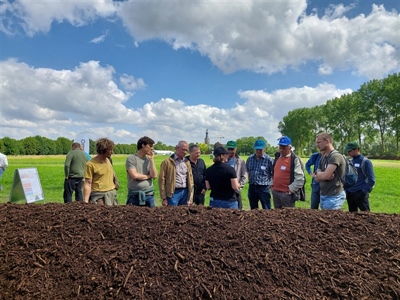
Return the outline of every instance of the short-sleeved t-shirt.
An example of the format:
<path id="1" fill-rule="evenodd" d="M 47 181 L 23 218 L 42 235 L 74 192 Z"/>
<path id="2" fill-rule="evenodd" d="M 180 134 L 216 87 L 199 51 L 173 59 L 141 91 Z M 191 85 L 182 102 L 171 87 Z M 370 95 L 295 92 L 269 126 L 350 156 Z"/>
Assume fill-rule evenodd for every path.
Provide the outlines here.
<path id="1" fill-rule="evenodd" d="M 148 175 L 150 174 L 150 163 L 149 159 L 145 156 L 144 158 L 140 158 L 137 154 L 133 154 L 129 156 L 128 156 L 126 160 L 126 170 L 132 169 L 136 169 L 137 172 L 141 174 Z M 151 187 L 153 186 L 153 181 L 152 179 L 144 180 L 135 180 L 130 176 L 128 172 L 127 171 L 127 175 L 128 189 L 135 190 L 147 190 Z"/>
<path id="2" fill-rule="evenodd" d="M 319 168 L 321 171 L 325 171 L 328 165 L 331 164 L 338 166 L 335 172 L 335 177 L 331 180 L 325 180 L 320 182 L 320 194 L 324 196 L 332 196 L 336 195 L 340 193 L 344 190 L 341 182 L 339 178 L 343 178 L 346 168 L 346 164 L 342 154 L 338 152 L 334 152 L 329 154 L 328 156 L 322 156 L 319 163 Z"/>
<path id="3" fill-rule="evenodd" d="M 225 163 L 215 163 L 206 170 L 206 180 L 209 182 L 211 189 L 210 197 L 219 200 L 235 201 L 237 200 L 235 192 L 232 188 L 231 183 L 231 178 L 237 178 L 236 172 L 232 167 Z"/>
<path id="4" fill-rule="evenodd" d="M 90 179 L 92 180 L 91 189 L 92 192 L 107 192 L 115 189 L 115 185 L 113 181 L 114 175 L 114 171 L 112 165 L 107 158 L 105 162 L 101 162 L 94 158 L 86 163 L 85 167 L 84 178 Z"/>

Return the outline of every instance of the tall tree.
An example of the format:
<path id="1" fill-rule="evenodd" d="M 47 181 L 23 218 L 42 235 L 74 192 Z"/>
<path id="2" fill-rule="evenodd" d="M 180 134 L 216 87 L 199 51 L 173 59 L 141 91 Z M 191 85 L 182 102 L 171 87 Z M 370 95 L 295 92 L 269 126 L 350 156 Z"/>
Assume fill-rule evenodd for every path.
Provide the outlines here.
<path id="1" fill-rule="evenodd" d="M 389 115 L 392 117 L 388 124 L 395 138 L 396 146 L 396 152 L 399 153 L 400 131 L 400 73 L 396 73 L 388 76 L 388 77 L 383 79 L 383 92 L 384 96 L 388 99 L 388 103 Z"/>
<path id="2" fill-rule="evenodd" d="M 301 108 L 290 111 L 283 119 L 283 122 L 279 122 L 278 129 L 281 134 L 290 137 L 292 141 L 292 145 L 295 147 L 296 151 L 299 155 L 304 155 L 304 148 L 308 152 L 309 141 L 314 138 L 313 130 L 315 127 L 315 123 L 311 120 L 313 120 L 312 110 L 308 108 Z"/>
<path id="3" fill-rule="evenodd" d="M 375 122 L 375 124 L 378 128 L 380 137 L 381 151 L 382 155 L 386 152 L 385 139 L 389 129 L 389 124 L 391 123 L 390 108 L 390 102 L 388 98 L 383 91 L 383 80 L 373 80 L 363 84 L 359 90 L 359 92 L 364 102 L 364 104 L 368 114 L 370 115 Z"/>

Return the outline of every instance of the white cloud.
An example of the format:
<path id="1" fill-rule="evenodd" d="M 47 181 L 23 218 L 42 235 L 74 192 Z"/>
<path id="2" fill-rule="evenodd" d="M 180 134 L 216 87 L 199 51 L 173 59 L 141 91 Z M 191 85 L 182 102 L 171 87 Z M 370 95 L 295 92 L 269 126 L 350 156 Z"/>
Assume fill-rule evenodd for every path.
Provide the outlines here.
<path id="1" fill-rule="evenodd" d="M 134 91 L 137 90 L 141 90 L 145 89 L 146 85 L 143 79 L 141 78 L 137 78 L 137 79 L 132 76 L 127 74 L 123 74 L 120 78 L 120 81 L 126 90 Z"/>
<path id="2" fill-rule="evenodd" d="M 306 15 L 307 1 L 275 1 L 277 2 L 251 1 L 242 2 L 208 1 L 189 2 L 177 1 L 146 2 L 138 1 L 126 1 L 120 5 L 118 13 L 137 43 L 149 39 L 161 39 L 171 44 L 174 49 L 185 48 L 193 49 L 209 57 L 214 64 L 227 73 L 242 69 L 246 69 L 262 73 L 284 72 L 287 68 L 297 68 L 307 61 L 317 62 L 325 67 L 319 71 L 354 69 L 356 73 L 371 78 L 381 78 L 388 73 L 400 70 L 399 60 L 400 42 L 398 35 L 400 20 L 398 12 L 388 12 L 383 6 L 371 5 L 371 14 L 358 16 L 351 19 L 345 16 L 354 6 L 331 5 L 321 18 L 314 14 Z M 366 64 L 373 66 L 378 58 L 382 62 L 375 68 L 365 68 Z"/>
<path id="3" fill-rule="evenodd" d="M 400 70 L 399 57 L 400 41 L 398 37 L 398 31 L 400 27 L 400 14 L 395 11 L 387 11 L 384 6 L 372 4 L 370 14 L 361 14 L 353 18 L 346 17 L 346 13 L 354 9 L 355 5 L 346 6 L 342 4 L 329 6 L 321 18 L 314 13 L 306 15 L 307 0 L 274 1 L 242 1 L 238 2 L 224 1 L 140 1 L 133 0 L 120 2 L 109 0 L 74 1 L 70 0 L 50 0 L 43 2 L 28 0 L 20 0 L 11 3 L 5 2 L 0 9 L 2 19 L 1 30 L 6 33 L 10 33 L 21 27 L 30 37 L 39 32 L 48 32 L 53 22 L 68 22 L 75 26 L 84 26 L 99 18 L 121 18 L 138 46 L 142 40 L 159 39 L 169 42 L 174 49 L 187 48 L 199 51 L 203 55 L 208 56 L 214 64 L 227 73 L 242 69 L 268 74 L 283 72 L 289 68 L 297 68 L 306 62 L 313 61 L 324 67 L 319 69 L 322 75 L 328 70 L 353 70 L 357 74 L 370 78 L 381 78 L 388 74 Z M 102 35 L 91 42 L 100 42 L 104 39 Z"/>
<path id="4" fill-rule="evenodd" d="M 105 39 L 109 33 L 108 29 L 107 31 L 106 29 L 105 33 L 98 37 L 94 38 L 90 41 L 90 43 L 94 43 L 97 44 L 101 43 L 105 41 Z"/>
<path id="5" fill-rule="evenodd" d="M 243 102 L 224 109 L 209 105 L 186 105 L 184 100 L 165 98 L 155 102 L 151 102 L 136 110 L 129 109 L 124 104 L 128 97 L 113 79 L 114 68 L 110 66 L 103 66 L 97 61 L 82 63 L 72 70 L 57 70 L 31 67 L 24 63 L 11 59 L 1 63 L 0 83 L 2 82 L 3 97 L 1 130 L 3 135 L 18 139 L 28 136 L 40 135 L 55 139 L 60 136 L 74 138 L 80 131 L 88 131 L 92 140 L 106 135 L 119 143 L 135 143 L 140 136 L 147 135 L 158 141 L 173 145 L 181 139 L 191 142 L 203 142 L 207 128 L 212 138 L 211 142 L 216 142 L 216 137 L 224 137 L 225 141 L 246 136 L 264 136 L 269 141 L 274 141 L 279 135 L 277 128 L 278 123 L 290 110 L 301 107 L 313 107 L 346 93 L 352 93 L 349 89 L 341 90 L 330 84 L 321 84 L 315 87 L 309 87 L 282 89 L 269 92 L 261 90 L 237 91 Z"/>
<path id="6" fill-rule="evenodd" d="M 1 4 L 0 9 L 0 16 L 2 16 L 1 27 L 1 31 L 12 34 L 22 28 L 28 36 L 32 36 L 40 32 L 47 33 L 50 29 L 53 22 L 60 23 L 66 21 L 75 26 L 83 26 L 93 21 L 98 18 L 104 18 L 113 17 L 115 10 L 112 0 L 92 0 L 86 1 L 64 0 L 48 0 L 44 1 L 26 0 L 20 0 L 11 2 L 6 1 Z"/>

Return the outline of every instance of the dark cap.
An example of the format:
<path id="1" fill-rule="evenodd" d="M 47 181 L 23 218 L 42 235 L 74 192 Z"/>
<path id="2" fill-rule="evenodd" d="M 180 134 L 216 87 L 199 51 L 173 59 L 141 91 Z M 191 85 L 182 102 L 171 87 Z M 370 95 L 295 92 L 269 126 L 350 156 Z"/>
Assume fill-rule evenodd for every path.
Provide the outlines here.
<path id="1" fill-rule="evenodd" d="M 222 147 L 219 147 L 215 148 L 213 152 L 214 156 L 220 156 L 218 155 L 228 154 L 228 153 L 226 149 Z"/>
<path id="2" fill-rule="evenodd" d="M 227 148 L 236 148 L 237 146 L 237 145 L 236 141 L 228 141 L 226 145 Z"/>
<path id="3" fill-rule="evenodd" d="M 359 144 L 358 143 L 354 141 L 355 142 L 350 142 L 347 144 L 344 152 L 347 154 L 350 151 L 354 149 L 356 149 L 360 148 Z"/>

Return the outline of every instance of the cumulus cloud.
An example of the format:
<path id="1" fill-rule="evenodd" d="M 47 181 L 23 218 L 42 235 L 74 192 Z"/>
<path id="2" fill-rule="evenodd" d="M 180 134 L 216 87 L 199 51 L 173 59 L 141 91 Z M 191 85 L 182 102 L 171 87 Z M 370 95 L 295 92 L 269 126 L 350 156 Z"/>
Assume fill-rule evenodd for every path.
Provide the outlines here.
<path id="1" fill-rule="evenodd" d="M 214 64 L 227 73 L 245 69 L 255 72 L 272 74 L 278 72 L 283 72 L 289 68 L 296 68 L 308 61 L 320 63 L 323 67 L 320 71 L 355 69 L 355 73 L 372 78 L 380 78 L 390 72 L 399 70 L 399 56 L 400 42 L 398 38 L 398 29 L 400 25 L 400 17 L 397 11 L 387 11 L 383 5 L 372 5 L 370 14 L 357 16 L 353 18 L 346 17 L 346 13 L 352 10 L 355 6 L 332 5 L 326 10 L 324 15 L 319 17 L 315 14 L 306 15 L 307 1 L 297 1 L 269 2 L 257 1 L 235 2 L 227 3 L 223 1 L 199 1 L 195 2 L 177 1 L 146 2 L 140 1 L 126 1 L 119 6 L 118 13 L 137 43 L 150 39 L 161 39 L 171 44 L 174 49 L 185 48 L 196 50 L 209 57 Z M 373 66 L 378 59 L 381 63 L 376 67 L 367 68 L 367 65 Z"/>
<path id="2" fill-rule="evenodd" d="M 285 71 L 290 68 L 297 68 L 306 62 L 311 61 L 323 66 L 320 70 L 321 74 L 329 74 L 330 70 L 341 70 L 354 69 L 355 74 L 366 76 L 370 78 L 382 78 L 388 73 L 400 70 L 399 60 L 400 42 L 398 36 L 400 17 L 398 11 L 387 11 L 383 5 L 372 4 L 370 13 L 349 18 L 345 15 L 355 9 L 356 5 L 330 5 L 320 17 L 314 13 L 306 14 L 309 3 L 305 0 L 275 1 L 242 1 L 238 2 L 224 1 L 142 1 L 130 0 L 126 1 L 98 0 L 87 1 L 57 0 L 42 2 L 26 0 L 3 3 L 0 9 L 2 18 L 1 31 L 9 33 L 22 28 L 30 37 L 39 32 L 49 32 L 52 22 L 68 22 L 75 26 L 84 26 L 99 18 L 120 18 L 136 43 L 152 39 L 160 39 L 170 44 L 174 49 L 187 48 L 197 51 L 206 56 L 218 67 L 227 73 L 243 70 L 269 74 Z M 91 42 L 101 42 L 105 36 L 100 36 Z"/>
<path id="3" fill-rule="evenodd" d="M 11 137 L 18 139 L 28 136 L 41 135 L 53 138 L 60 136 L 69 137 L 82 131 L 90 132 L 92 140 L 101 136 L 108 136 L 120 143 L 134 143 L 141 136 L 146 134 L 157 140 L 173 145 L 182 139 L 192 142 L 203 142 L 206 128 L 214 138 L 224 136 L 227 140 L 248 136 L 263 136 L 272 141 L 278 137 L 277 124 L 289 110 L 301 107 L 313 107 L 346 93 L 352 93 L 349 89 L 341 90 L 330 84 L 325 83 L 314 87 L 308 87 L 281 89 L 269 92 L 262 90 L 252 90 L 238 91 L 238 95 L 244 101 L 225 108 L 209 105 L 187 105 L 184 100 L 165 98 L 149 103 L 135 110 L 127 108 L 124 103 L 129 96 L 118 85 L 114 79 L 115 69 L 110 66 L 102 66 L 98 61 L 90 61 L 80 64 L 71 70 L 58 70 L 33 67 L 13 59 L 2 62 L 0 66 L 2 70 L 0 77 L 2 83 L 3 97 L 2 114 L 4 131 Z M 125 75 L 128 82 L 135 82 L 134 78 Z M 138 88 L 134 83 L 132 88 Z"/>
<path id="4" fill-rule="evenodd" d="M 3 1 L 0 7 L 0 15 L 2 18 L 0 27 L 2 31 L 12 35 L 22 29 L 28 36 L 32 36 L 38 33 L 47 33 L 50 29 L 53 22 L 60 23 L 65 21 L 75 26 L 83 26 L 99 18 L 111 18 L 115 13 L 115 9 L 112 0 L 94 0 L 86 1 L 64 0 L 32 1 L 33 0 L 19 0 L 11 2 Z"/>

